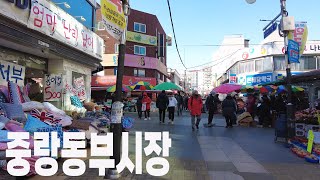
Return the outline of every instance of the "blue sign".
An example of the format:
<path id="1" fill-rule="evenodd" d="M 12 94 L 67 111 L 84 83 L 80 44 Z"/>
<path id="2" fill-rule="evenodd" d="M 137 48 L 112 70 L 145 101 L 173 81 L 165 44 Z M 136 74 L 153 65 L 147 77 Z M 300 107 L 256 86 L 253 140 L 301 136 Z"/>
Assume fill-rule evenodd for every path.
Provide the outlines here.
<path id="1" fill-rule="evenodd" d="M 292 40 L 288 40 L 288 57 L 289 63 L 300 63 L 299 60 L 299 43 L 295 42 L 297 41 Z"/>
<path id="2" fill-rule="evenodd" d="M 277 23 L 274 23 L 274 24 L 264 31 L 264 38 L 268 37 L 268 36 L 274 32 L 277 28 L 278 24 L 277 26 Z"/>
<path id="3" fill-rule="evenodd" d="M 272 82 L 272 78 L 273 74 L 271 73 L 262 73 L 264 74 L 260 74 L 248 75 L 246 77 L 246 85 L 250 85 L 252 86 L 256 85 L 261 84 Z"/>

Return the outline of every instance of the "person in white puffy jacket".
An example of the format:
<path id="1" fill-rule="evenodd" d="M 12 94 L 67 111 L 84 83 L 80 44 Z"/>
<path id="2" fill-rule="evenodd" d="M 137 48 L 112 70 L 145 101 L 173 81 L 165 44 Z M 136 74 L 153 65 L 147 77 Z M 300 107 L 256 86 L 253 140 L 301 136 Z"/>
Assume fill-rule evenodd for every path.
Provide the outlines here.
<path id="1" fill-rule="evenodd" d="M 174 97 L 172 93 L 170 93 L 168 97 L 169 97 L 168 111 L 169 113 L 169 123 L 173 124 L 175 111 L 175 107 L 176 107 L 178 102 L 177 101 L 175 97 Z"/>

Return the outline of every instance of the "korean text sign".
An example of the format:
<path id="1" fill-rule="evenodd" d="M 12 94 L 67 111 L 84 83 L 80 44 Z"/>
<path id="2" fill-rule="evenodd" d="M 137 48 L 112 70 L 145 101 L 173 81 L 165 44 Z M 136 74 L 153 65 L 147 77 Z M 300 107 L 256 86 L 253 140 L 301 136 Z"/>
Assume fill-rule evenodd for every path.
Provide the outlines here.
<path id="1" fill-rule="evenodd" d="M 101 0 L 101 11 L 103 22 L 106 27 L 106 29 L 111 36 L 118 40 L 120 40 L 123 33 L 126 27 L 126 18 L 123 11 L 122 7 L 122 3 L 121 0 Z"/>
<path id="2" fill-rule="evenodd" d="M 293 40 L 288 40 L 288 59 L 290 63 L 299 63 L 299 43 L 298 43 Z"/>
<path id="3" fill-rule="evenodd" d="M 35 30 L 40 32 L 60 41 L 88 54 L 98 59 L 102 59 L 103 49 L 103 40 L 97 35 L 83 25 L 74 18 L 65 12 L 49 1 L 43 0 L 31 0 L 32 4 L 31 6 L 30 17 L 28 21 L 28 27 Z"/>
<path id="4" fill-rule="evenodd" d="M 20 86 L 24 86 L 25 68 L 24 66 L 21 66 L 17 64 L 11 63 L 6 61 L 0 60 L 0 85 L 7 85 L 7 82 L 10 81 L 15 83 L 19 85 Z"/>
<path id="5" fill-rule="evenodd" d="M 262 74 L 248 75 L 246 77 L 246 85 L 256 85 L 264 83 L 272 82 L 272 73 L 266 73 Z"/>
<path id="6" fill-rule="evenodd" d="M 62 89 L 63 89 L 62 78 L 62 74 L 47 74 L 46 76 L 45 74 L 45 79 L 44 88 L 45 92 L 44 93 L 44 100 L 47 101 L 60 101 L 61 97 Z"/>
<path id="7" fill-rule="evenodd" d="M 301 56 L 304 52 L 308 36 L 308 32 L 307 23 L 305 22 L 296 22 L 295 25 L 295 31 L 291 32 L 288 34 L 288 38 L 289 40 L 293 40 L 299 44 L 299 56 Z"/>
<path id="8" fill-rule="evenodd" d="M 169 161 L 165 158 L 169 157 L 169 150 L 172 146 L 172 142 L 168 132 L 135 132 L 135 162 L 129 158 L 129 132 L 122 132 L 122 153 L 120 162 L 115 165 L 115 160 L 110 158 L 113 154 L 113 133 L 108 133 L 105 135 L 99 135 L 96 133 L 91 133 L 91 149 L 87 152 L 85 139 L 86 135 L 85 132 L 63 132 L 62 137 L 56 132 L 35 132 L 33 135 L 33 143 L 30 142 L 31 138 L 29 132 L 8 132 L 8 137 L 11 141 L 7 143 L 6 157 L 13 158 L 7 162 L 7 170 L 10 175 L 17 176 L 25 176 L 30 172 L 34 172 L 41 176 L 54 176 L 58 171 L 58 161 L 54 158 L 59 156 L 58 152 L 61 152 L 61 157 L 66 159 L 63 163 L 62 172 L 68 176 L 82 176 L 88 168 L 93 169 L 98 169 L 98 176 L 105 176 L 106 169 L 115 168 L 120 174 L 126 167 L 132 174 L 135 169 L 135 174 L 142 174 L 144 167 L 148 174 L 154 176 L 164 176 L 169 172 L 170 168 Z M 145 165 L 142 160 L 143 156 L 148 157 Z M 84 161 L 87 156 L 90 156 L 88 165 Z M 144 147 L 143 142 L 147 142 L 148 145 Z M 44 165 L 49 165 L 49 168 L 43 168 Z M 61 138 L 64 140 L 61 145 Z"/>

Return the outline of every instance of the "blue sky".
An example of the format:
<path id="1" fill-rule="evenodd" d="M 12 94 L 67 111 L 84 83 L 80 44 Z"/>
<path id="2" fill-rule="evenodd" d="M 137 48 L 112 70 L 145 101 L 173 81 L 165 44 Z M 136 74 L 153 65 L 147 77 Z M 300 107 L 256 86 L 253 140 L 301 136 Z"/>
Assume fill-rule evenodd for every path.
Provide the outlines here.
<path id="1" fill-rule="evenodd" d="M 250 39 L 250 44 L 259 44 L 263 39 L 263 27 L 269 22 L 260 22 L 259 19 L 273 19 L 280 11 L 280 4 L 279 0 L 259 0 L 254 4 L 248 4 L 243 0 L 205 0 L 201 1 L 197 0 L 170 0 L 171 7 L 175 29 L 178 44 L 182 59 L 185 59 L 185 63 L 187 67 L 191 67 L 211 61 L 212 54 L 218 47 L 185 46 L 188 45 L 215 44 L 219 45 L 222 42 L 224 35 L 237 34 L 244 34 L 246 39 Z M 319 0 L 287 0 L 287 10 L 290 16 L 294 16 L 296 21 L 308 21 L 309 40 L 320 40 L 320 17 L 318 13 L 320 4 Z M 171 26 L 169 13 L 167 5 L 167 0 L 130 0 L 131 8 L 150 13 L 157 16 L 167 34 L 173 35 Z M 175 69 L 183 70 L 183 67 L 179 59 L 174 46 L 168 48 L 168 66 Z"/>

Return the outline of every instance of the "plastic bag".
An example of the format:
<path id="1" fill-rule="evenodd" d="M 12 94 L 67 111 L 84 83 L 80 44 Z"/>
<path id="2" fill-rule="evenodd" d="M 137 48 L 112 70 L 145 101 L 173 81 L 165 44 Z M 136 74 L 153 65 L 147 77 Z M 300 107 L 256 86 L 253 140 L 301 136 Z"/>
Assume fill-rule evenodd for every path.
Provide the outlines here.
<path id="1" fill-rule="evenodd" d="M 146 103 L 143 103 L 142 105 L 142 109 L 140 110 L 145 111 L 146 111 Z"/>

